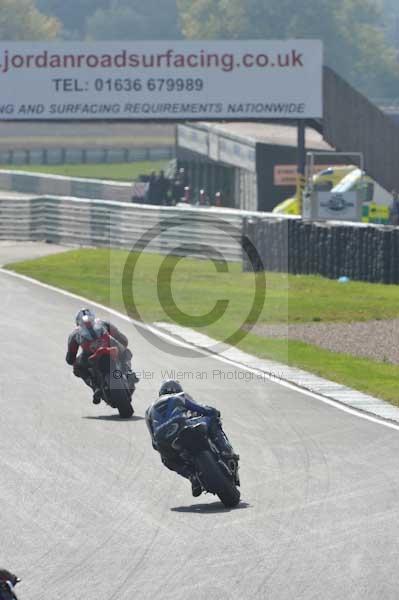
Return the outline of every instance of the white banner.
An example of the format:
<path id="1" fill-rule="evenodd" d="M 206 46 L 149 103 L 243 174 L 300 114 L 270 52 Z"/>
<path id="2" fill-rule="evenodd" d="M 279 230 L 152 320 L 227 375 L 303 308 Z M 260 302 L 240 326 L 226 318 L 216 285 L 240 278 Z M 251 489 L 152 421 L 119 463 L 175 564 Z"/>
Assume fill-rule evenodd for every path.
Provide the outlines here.
<path id="1" fill-rule="evenodd" d="M 0 120 L 80 119 L 184 120 L 191 119 L 226 120 L 322 118 L 322 43 L 316 40 L 252 41 L 208 41 L 157 41 L 81 43 L 77 42 L 0 42 Z"/>
<path id="2" fill-rule="evenodd" d="M 358 220 L 358 209 L 357 192 L 348 192 L 333 194 L 330 192 L 316 192 L 318 211 L 317 218 L 329 220 L 336 220 L 353 221 Z"/>

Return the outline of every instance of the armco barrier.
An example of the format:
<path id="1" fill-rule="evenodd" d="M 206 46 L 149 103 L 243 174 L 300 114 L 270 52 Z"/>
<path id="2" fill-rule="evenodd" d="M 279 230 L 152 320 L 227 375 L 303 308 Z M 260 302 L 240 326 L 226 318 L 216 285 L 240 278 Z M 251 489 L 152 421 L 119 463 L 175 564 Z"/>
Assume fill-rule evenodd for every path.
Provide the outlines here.
<path id="1" fill-rule="evenodd" d="M 133 196 L 143 196 L 147 188 L 148 184 L 139 182 L 134 182 L 130 183 L 104 180 L 75 178 L 39 173 L 34 173 L 22 171 L 4 170 L 0 170 L 0 189 L 28 194 L 42 195 L 69 196 L 81 198 L 111 200 L 122 202 L 130 202 Z"/>
<path id="2" fill-rule="evenodd" d="M 354 280 L 395 284 L 399 284 L 399 228 L 379 225 L 337 222 L 310 222 L 299 220 L 245 218 L 243 222 L 243 256 L 244 270 L 262 270 L 303 274 L 317 274 L 334 279 L 344 276 Z M 254 257 L 251 249 L 254 245 L 258 251 Z M 249 261 L 248 254 L 253 256 L 251 265 Z"/>
<path id="3" fill-rule="evenodd" d="M 303 221 L 299 218 L 217 208 L 171 207 L 150 206 L 120 202 L 61 197 L 22 197 L 0 198 L 0 239 L 31 240 L 45 240 L 64 244 L 146 250 L 166 254 L 190 255 L 239 262 L 243 260 L 244 270 L 264 270 L 304 274 L 316 274 L 335 279 L 341 276 L 370 282 L 399 283 L 399 228 L 386 226 L 337 222 L 320 223 Z"/>
<path id="4" fill-rule="evenodd" d="M 18 199 L 0 198 L 0 239 L 31 240 L 44 240 L 55 243 L 101 247 L 134 248 L 165 254 L 171 252 L 180 255 L 206 256 L 216 259 L 222 257 L 226 260 L 240 262 L 242 258 L 241 241 L 242 223 L 244 214 L 237 211 L 211 208 L 171 207 L 150 206 L 110 201 L 94 200 L 65 197 L 22 197 Z"/>

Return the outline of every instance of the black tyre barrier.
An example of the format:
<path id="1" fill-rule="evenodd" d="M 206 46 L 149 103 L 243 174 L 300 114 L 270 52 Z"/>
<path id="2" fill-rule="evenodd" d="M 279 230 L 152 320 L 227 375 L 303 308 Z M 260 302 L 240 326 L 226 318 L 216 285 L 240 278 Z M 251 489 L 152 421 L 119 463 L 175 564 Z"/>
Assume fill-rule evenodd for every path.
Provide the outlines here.
<path id="1" fill-rule="evenodd" d="M 304 221 L 300 219 L 263 219 L 245 218 L 243 224 L 242 246 L 243 250 L 243 271 L 261 270 L 299 274 L 318 274 L 331 279 L 336 279 L 342 276 L 346 276 L 353 280 L 392 284 L 399 284 L 399 227 L 342 223 L 316 222 Z"/>

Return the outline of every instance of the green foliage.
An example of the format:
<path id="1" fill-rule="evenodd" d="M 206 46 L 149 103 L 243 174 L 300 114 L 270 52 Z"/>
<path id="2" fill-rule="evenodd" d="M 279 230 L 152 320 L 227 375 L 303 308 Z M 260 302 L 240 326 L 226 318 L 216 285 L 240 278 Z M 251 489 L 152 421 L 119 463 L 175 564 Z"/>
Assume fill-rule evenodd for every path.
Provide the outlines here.
<path id="1" fill-rule="evenodd" d="M 109 0 L 35 0 L 40 11 L 55 17 L 61 21 L 63 26 L 63 37 L 71 38 L 72 37 L 83 37 L 86 30 L 86 19 L 90 16 L 97 10 L 105 8 L 109 5 Z"/>
<path id="2" fill-rule="evenodd" d="M 175 0 L 163 0 L 162 9 L 159 8 L 159 4 L 154 0 L 143 2 L 135 0 L 113 0 L 109 7 L 97 10 L 87 21 L 87 33 L 90 39 L 174 39 L 180 35 L 177 29 L 177 13 Z"/>
<path id="3" fill-rule="evenodd" d="M 325 62 L 362 91 L 372 97 L 397 97 L 399 86 L 399 65 L 394 45 L 399 43 L 395 38 L 399 24 L 399 0 L 161 0 L 100 0 L 35 0 L 0 0 L 0 33 L 3 39 L 51 39 L 58 35 L 68 39 L 130 39 L 174 39 L 182 37 L 198 39 L 255 39 L 322 38 L 325 48 Z"/>
<path id="4" fill-rule="evenodd" d="M 137 0 L 71 0 L 67 2 L 63 0 L 37 0 L 38 7 L 44 12 L 58 18 L 63 24 L 63 37 L 67 38 L 112 39 L 174 39 L 181 36 L 178 27 L 178 18 L 175 0 L 163 0 L 160 8 L 158 0 L 148 0 L 144 2 Z"/>
<path id="5" fill-rule="evenodd" d="M 393 45 L 396 49 L 399 56 L 399 2 L 396 0 L 377 0 L 382 9 L 384 21 L 384 28 L 385 36 L 389 43 Z M 399 94 L 397 91 L 397 97 Z"/>
<path id="6" fill-rule="evenodd" d="M 55 38 L 59 30 L 60 24 L 55 18 L 49 17 L 38 11 L 33 0 L 0 0 L 0 39 L 5 40 L 38 40 Z"/>
<path id="7" fill-rule="evenodd" d="M 325 48 L 325 62 L 370 96 L 395 96 L 399 87 L 399 67 L 396 61 L 394 49 L 388 45 L 383 32 L 383 16 L 376 0 L 281 0 L 277 2 L 266 2 L 262 0 L 247 0 L 244 7 L 241 0 L 178 0 L 183 35 L 192 38 L 234 38 L 251 39 L 318 38 L 323 40 Z"/>

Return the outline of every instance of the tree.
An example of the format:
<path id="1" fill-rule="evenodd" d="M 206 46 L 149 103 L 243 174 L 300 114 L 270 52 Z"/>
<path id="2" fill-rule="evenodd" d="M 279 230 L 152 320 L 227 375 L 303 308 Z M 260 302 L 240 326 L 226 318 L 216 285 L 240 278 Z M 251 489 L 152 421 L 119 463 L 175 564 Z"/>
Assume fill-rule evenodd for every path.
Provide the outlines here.
<path id="1" fill-rule="evenodd" d="M 146 2 L 135 0 L 114 0 L 109 8 L 97 10 L 87 21 L 87 36 L 92 39 L 174 39 L 181 36 L 177 26 L 178 22 L 176 0 L 163 0 L 161 9 L 158 0 L 146 0 Z"/>
<path id="2" fill-rule="evenodd" d="M 36 0 L 37 8 L 44 13 L 56 17 L 62 24 L 63 28 L 62 33 L 63 37 L 68 37 L 83 38 L 86 31 L 86 22 L 88 17 L 94 14 L 98 10 L 108 8 L 111 0 Z"/>
<path id="3" fill-rule="evenodd" d="M 5 40 L 37 40 L 52 39 L 56 37 L 60 27 L 60 23 L 54 18 L 42 14 L 35 6 L 33 0 L 0 0 L 0 39 Z"/>
<path id="4" fill-rule="evenodd" d="M 187 38 L 200 39 L 218 39 L 222 38 L 231 39 L 245 37 L 247 31 L 252 30 L 250 14 L 253 14 L 252 7 L 249 7 L 250 2 L 244 7 L 242 2 L 237 0 L 191 0 L 177 0 L 182 32 Z M 253 34 L 256 37 L 255 31 Z"/>
<path id="5" fill-rule="evenodd" d="M 399 50 L 399 4 L 397 0 L 380 0 L 382 3 L 382 7 L 384 18 L 384 27 L 386 38 L 395 48 Z"/>
<path id="6" fill-rule="evenodd" d="M 325 62 L 365 93 L 374 96 L 396 95 L 399 84 L 399 67 L 396 62 L 393 48 L 385 41 L 382 27 L 383 19 L 376 0 L 278 0 L 280 2 L 260 0 L 247 0 L 244 8 L 241 0 L 177 0 L 183 34 L 187 37 L 200 39 L 205 38 L 279 39 L 290 38 L 319 38 L 323 40 L 325 49 Z"/>

